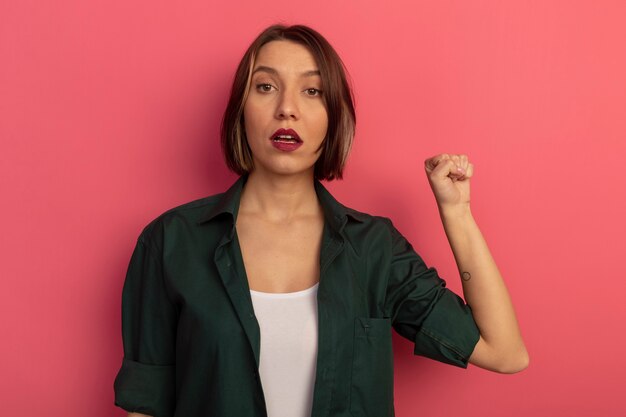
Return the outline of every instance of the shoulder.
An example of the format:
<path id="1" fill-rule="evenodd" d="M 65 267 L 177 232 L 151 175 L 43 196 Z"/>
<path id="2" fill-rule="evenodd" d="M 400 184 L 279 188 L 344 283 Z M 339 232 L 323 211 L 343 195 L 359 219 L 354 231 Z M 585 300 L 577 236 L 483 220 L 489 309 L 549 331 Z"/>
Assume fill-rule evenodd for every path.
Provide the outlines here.
<path id="1" fill-rule="evenodd" d="M 190 201 L 168 209 L 149 222 L 142 230 L 138 239 L 144 242 L 153 242 L 162 240 L 163 234 L 168 230 L 184 228 L 196 225 L 204 215 L 220 203 L 225 192 L 221 192 L 201 198 Z"/>
<path id="2" fill-rule="evenodd" d="M 372 213 L 357 210 L 351 207 L 343 206 L 348 219 L 346 227 L 347 234 L 360 234 L 366 231 L 368 236 L 375 236 L 379 238 L 392 239 L 398 231 L 389 217 Z"/>
<path id="3" fill-rule="evenodd" d="M 389 218 L 371 213 L 358 210 L 353 207 L 348 206 L 339 200 L 320 182 L 316 181 L 316 190 L 321 203 L 328 218 L 332 223 L 336 223 L 338 219 L 341 223 L 341 227 L 346 226 L 346 229 L 355 231 L 355 233 L 360 233 L 364 228 L 368 230 L 373 229 L 388 229 L 391 223 Z"/>
<path id="4" fill-rule="evenodd" d="M 364 254 L 368 257 L 386 262 L 397 256 L 402 257 L 408 256 L 410 258 L 417 255 L 411 243 L 398 229 L 390 217 L 362 212 L 346 207 L 346 212 L 349 218 L 344 229 L 344 234 L 357 254 Z"/>

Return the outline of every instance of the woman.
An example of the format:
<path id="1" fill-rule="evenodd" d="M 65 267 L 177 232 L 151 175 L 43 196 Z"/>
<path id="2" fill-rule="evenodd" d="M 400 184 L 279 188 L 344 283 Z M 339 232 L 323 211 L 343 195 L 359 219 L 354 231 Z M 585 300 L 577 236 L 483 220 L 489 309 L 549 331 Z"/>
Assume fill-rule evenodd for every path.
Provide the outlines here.
<path id="1" fill-rule="evenodd" d="M 161 215 L 142 231 L 131 260 L 123 292 L 123 322 L 124 360 L 115 382 L 116 404 L 135 415 L 200 417 L 205 416 L 393 416 L 393 360 L 391 328 L 415 343 L 415 353 L 466 369 L 468 363 L 501 373 L 519 372 L 528 365 L 528 357 L 506 288 L 470 211 L 469 184 L 474 168 L 465 155 L 440 154 L 425 161 L 425 169 L 459 268 L 466 302 L 449 290 L 434 268 L 428 268 L 388 218 L 369 215 L 341 205 L 318 181 L 340 179 L 353 138 L 355 119 L 351 93 L 340 58 L 321 35 L 308 27 L 273 25 L 262 32 L 245 53 L 237 71 L 222 126 L 222 143 L 227 165 L 241 177 L 225 192 L 180 206 Z"/>

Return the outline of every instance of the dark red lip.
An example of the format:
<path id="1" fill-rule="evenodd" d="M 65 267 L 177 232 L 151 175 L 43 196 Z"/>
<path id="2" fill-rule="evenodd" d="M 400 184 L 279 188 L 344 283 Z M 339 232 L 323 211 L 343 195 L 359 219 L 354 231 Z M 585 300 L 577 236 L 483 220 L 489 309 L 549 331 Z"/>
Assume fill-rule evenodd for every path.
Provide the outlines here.
<path id="1" fill-rule="evenodd" d="M 302 141 L 296 131 L 290 128 L 288 129 L 282 128 L 280 128 L 274 132 L 270 139 L 273 140 L 276 136 L 281 135 L 289 135 L 293 137 L 297 142 L 302 142 Z"/>

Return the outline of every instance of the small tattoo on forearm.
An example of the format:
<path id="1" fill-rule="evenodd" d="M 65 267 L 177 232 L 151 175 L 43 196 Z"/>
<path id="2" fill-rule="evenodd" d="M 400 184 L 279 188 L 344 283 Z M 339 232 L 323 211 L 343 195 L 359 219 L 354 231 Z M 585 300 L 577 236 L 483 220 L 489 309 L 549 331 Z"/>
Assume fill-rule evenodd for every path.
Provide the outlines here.
<path id="1" fill-rule="evenodd" d="M 469 281 L 471 278 L 471 274 L 468 272 L 463 272 L 462 275 L 462 279 L 465 281 Z"/>

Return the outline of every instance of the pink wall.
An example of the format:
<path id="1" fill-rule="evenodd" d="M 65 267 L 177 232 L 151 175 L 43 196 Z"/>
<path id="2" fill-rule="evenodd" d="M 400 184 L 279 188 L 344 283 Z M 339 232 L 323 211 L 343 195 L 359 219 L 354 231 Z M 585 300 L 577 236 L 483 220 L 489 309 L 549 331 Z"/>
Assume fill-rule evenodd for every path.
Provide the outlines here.
<path id="1" fill-rule="evenodd" d="M 1 1 L 0 6 L 0 273 L 3 289 L 0 293 L 0 414 L 16 416 L 124 416 L 113 404 L 113 380 L 121 362 L 120 297 L 125 271 L 137 234 L 148 221 L 174 205 L 224 190 L 235 179 L 220 162 L 217 131 L 235 66 L 248 43 L 264 26 L 277 21 L 309 24 L 325 35 L 342 55 L 354 80 L 358 120 L 357 137 L 344 182 L 327 183 L 339 201 L 361 210 L 391 217 L 429 264 L 435 265 L 456 292 L 462 290 L 422 167 L 423 159 L 440 152 L 467 153 L 477 166 L 472 184 L 473 210 L 509 287 L 531 356 L 530 368 L 517 375 L 500 375 L 474 367 L 464 370 L 412 356 L 410 342 L 395 337 L 397 416 L 620 416 L 626 413 L 620 382 L 626 372 L 624 318 L 626 207 L 626 27 L 626 8 L 623 1 L 435 1 L 316 1 L 296 6 L 289 0 L 233 2 L 86 1 Z"/>

